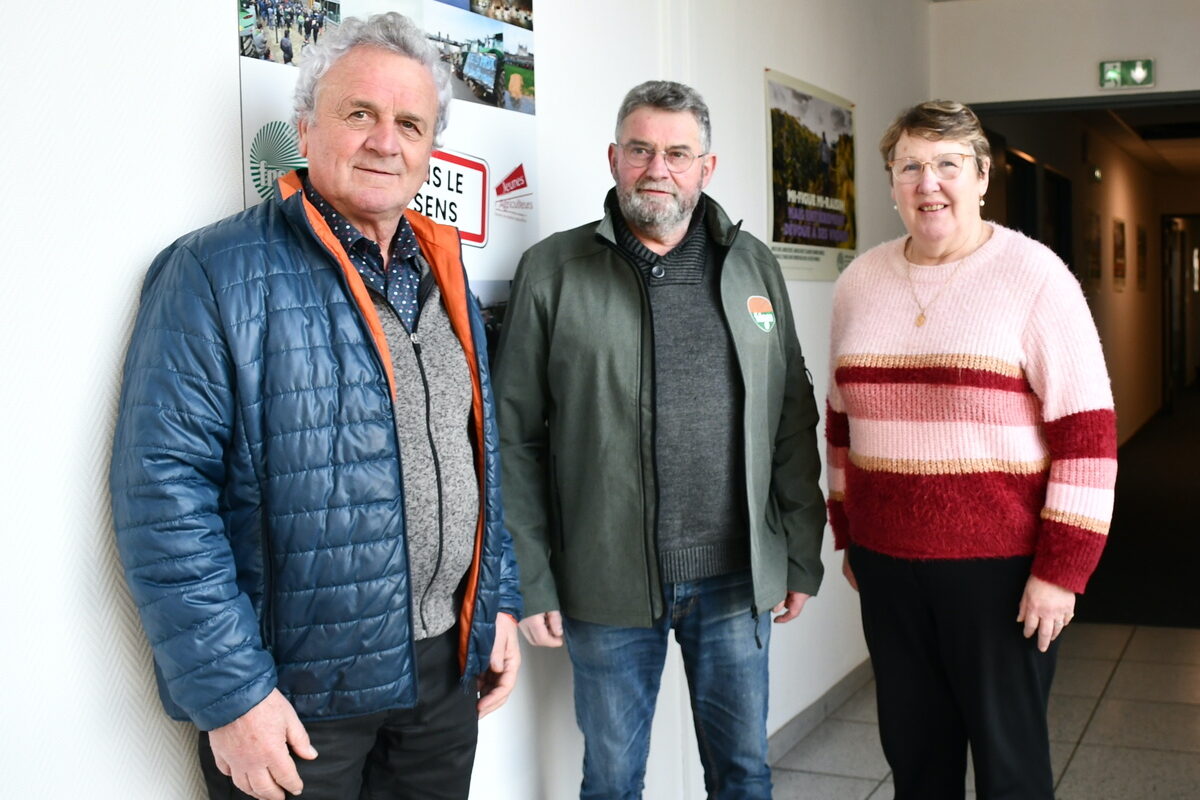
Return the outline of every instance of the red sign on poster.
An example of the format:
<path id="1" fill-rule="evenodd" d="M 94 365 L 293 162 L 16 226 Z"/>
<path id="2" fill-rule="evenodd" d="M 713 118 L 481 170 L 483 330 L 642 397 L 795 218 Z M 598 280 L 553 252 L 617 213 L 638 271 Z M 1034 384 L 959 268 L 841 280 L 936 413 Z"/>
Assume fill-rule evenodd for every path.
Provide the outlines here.
<path id="1" fill-rule="evenodd" d="M 464 154 L 435 149 L 430 160 L 429 173 L 426 181 L 409 206 L 439 222 L 455 226 L 459 229 L 461 241 L 465 244 L 480 247 L 486 245 L 488 237 L 486 187 L 489 183 L 489 169 L 485 161 Z"/>
<path id="2" fill-rule="evenodd" d="M 521 164 L 499 183 L 495 188 L 496 193 L 499 197 L 521 189 L 527 188 L 528 184 L 525 174 L 524 166 Z"/>

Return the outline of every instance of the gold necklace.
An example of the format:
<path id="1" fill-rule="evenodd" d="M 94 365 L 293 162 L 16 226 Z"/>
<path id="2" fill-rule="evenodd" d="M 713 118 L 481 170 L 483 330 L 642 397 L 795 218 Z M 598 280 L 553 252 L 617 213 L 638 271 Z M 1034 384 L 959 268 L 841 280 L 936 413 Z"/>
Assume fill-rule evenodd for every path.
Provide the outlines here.
<path id="1" fill-rule="evenodd" d="M 908 247 L 911 242 L 911 238 L 905 243 L 904 254 L 906 265 L 906 277 L 912 295 L 919 312 L 914 321 L 915 327 L 922 327 L 927 321 L 926 310 L 930 308 L 954 279 L 965 262 L 978 250 L 986 230 L 981 223 L 981 230 L 975 241 L 976 246 L 965 256 L 957 262 L 949 277 L 945 279 L 932 298 L 925 305 L 920 302 L 912 277 L 912 269 L 915 265 L 908 259 Z"/>

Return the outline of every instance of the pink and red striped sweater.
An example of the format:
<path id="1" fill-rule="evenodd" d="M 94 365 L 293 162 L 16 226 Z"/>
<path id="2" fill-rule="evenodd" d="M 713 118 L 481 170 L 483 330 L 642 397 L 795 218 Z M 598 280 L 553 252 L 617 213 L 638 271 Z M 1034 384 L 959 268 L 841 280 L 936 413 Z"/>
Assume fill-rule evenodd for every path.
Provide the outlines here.
<path id="1" fill-rule="evenodd" d="M 1116 436 L 1112 394 L 1096 329 L 1077 281 L 1049 248 L 996 224 L 991 238 L 961 262 L 933 267 L 913 266 L 908 280 L 902 238 L 875 247 L 855 260 L 839 279 L 834 297 L 830 388 L 826 429 L 830 489 L 829 512 L 837 548 L 853 543 L 897 558 L 960 559 L 1032 555 L 1034 575 L 1074 591 L 1082 592 L 1103 550 L 1111 516 L 1116 469 Z M 924 326 L 914 324 L 919 311 L 913 292 L 926 307 Z"/>

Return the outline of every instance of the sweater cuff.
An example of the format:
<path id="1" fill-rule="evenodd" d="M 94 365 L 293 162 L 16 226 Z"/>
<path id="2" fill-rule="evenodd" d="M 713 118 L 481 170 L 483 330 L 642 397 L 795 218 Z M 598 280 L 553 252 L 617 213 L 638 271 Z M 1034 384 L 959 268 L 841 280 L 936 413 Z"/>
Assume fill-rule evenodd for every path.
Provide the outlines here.
<path id="1" fill-rule="evenodd" d="M 832 494 L 827 504 L 829 520 L 833 535 L 835 551 L 845 549 L 850 543 L 848 531 L 848 521 L 845 513 L 844 504 L 840 495 Z"/>
<path id="2" fill-rule="evenodd" d="M 1031 571 L 1036 577 L 1078 593 L 1084 593 L 1087 582 L 1097 565 L 1106 541 L 1106 536 L 1050 520 L 1043 520 L 1041 532 Z"/>

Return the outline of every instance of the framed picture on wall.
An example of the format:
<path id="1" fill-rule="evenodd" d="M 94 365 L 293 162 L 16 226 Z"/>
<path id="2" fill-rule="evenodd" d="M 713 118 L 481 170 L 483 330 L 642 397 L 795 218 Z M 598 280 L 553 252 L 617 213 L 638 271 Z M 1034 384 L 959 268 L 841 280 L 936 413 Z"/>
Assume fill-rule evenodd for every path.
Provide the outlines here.
<path id="1" fill-rule="evenodd" d="M 1138 225 L 1136 231 L 1136 282 L 1138 291 L 1145 291 L 1146 287 L 1147 273 L 1148 247 L 1147 234 L 1145 229 L 1142 225 Z"/>
<path id="2" fill-rule="evenodd" d="M 1124 291 L 1126 276 L 1126 232 L 1124 220 L 1113 218 L 1113 273 L 1114 287 L 1116 291 Z"/>
<path id="3" fill-rule="evenodd" d="M 788 280 L 833 281 L 850 264 L 857 252 L 857 235 L 854 145 L 854 103 L 776 70 L 766 69 L 765 80 L 770 186 L 771 238 L 769 244 Z"/>
<path id="4" fill-rule="evenodd" d="M 1088 216 L 1088 223 L 1086 237 L 1087 267 L 1086 276 L 1089 280 L 1098 282 L 1101 277 L 1100 234 L 1100 215 L 1096 212 L 1090 212 Z"/>

